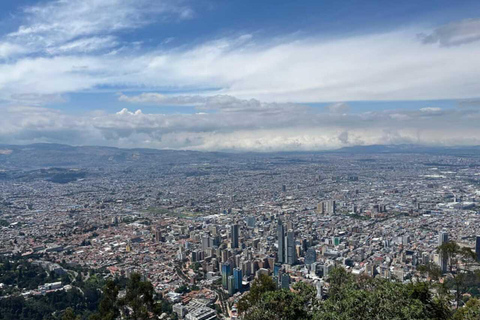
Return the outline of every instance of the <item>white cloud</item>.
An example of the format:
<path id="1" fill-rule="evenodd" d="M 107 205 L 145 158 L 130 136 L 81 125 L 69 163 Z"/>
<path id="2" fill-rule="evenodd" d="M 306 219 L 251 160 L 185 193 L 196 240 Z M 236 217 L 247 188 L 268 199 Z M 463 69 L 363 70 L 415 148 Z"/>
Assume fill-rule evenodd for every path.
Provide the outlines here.
<path id="1" fill-rule="evenodd" d="M 181 1 L 57 0 L 26 8 L 24 20 L 18 30 L 0 38 L 0 101 L 7 101 L 8 108 L 0 106 L 0 141 L 18 143 L 41 141 L 133 147 L 147 147 L 210 150 L 317 150 L 351 145 L 393 143 L 418 143 L 444 145 L 480 143 L 479 110 L 474 108 L 480 91 L 480 41 L 476 41 L 477 21 L 471 20 L 458 22 L 432 30 L 414 28 L 328 40 L 311 37 L 302 38 L 258 39 L 250 34 L 207 41 L 193 46 L 181 46 L 166 50 L 142 48 L 142 42 L 124 43 L 119 32 L 141 28 L 153 22 L 192 18 L 194 12 Z M 130 102 L 135 110 L 139 105 L 192 106 L 199 112 L 195 114 L 152 114 L 125 109 L 113 114 L 98 112 L 74 116 L 39 106 L 54 102 L 60 103 L 67 93 L 97 89 L 112 87 L 124 92 L 145 91 L 150 93 L 118 95 L 119 102 Z M 463 99 L 462 107 L 455 110 L 427 106 L 414 111 L 390 110 L 357 114 L 349 112 L 348 102 L 333 103 L 323 112 L 297 103 L 304 102 L 366 100 L 414 100 Z M 163 94 L 176 90 L 187 93 L 180 95 Z M 423 32 L 425 36 L 421 42 L 416 35 Z"/>
<path id="2" fill-rule="evenodd" d="M 56 142 L 87 145 L 85 144 L 125 147 L 145 147 L 179 149 L 239 151 L 272 151 L 287 150 L 291 151 L 322 150 L 357 145 L 411 143 L 433 145 L 465 145 L 480 144 L 480 110 L 448 109 L 430 111 L 422 109 L 409 111 L 389 110 L 378 112 L 366 112 L 362 114 L 321 112 L 314 108 L 292 105 L 281 112 L 272 112 L 268 109 L 275 104 L 261 102 L 269 107 L 253 113 L 249 108 L 244 110 L 238 109 L 234 112 L 224 112 L 185 114 L 148 114 L 140 110 L 132 111 L 125 109 L 113 114 L 102 112 L 89 113 L 81 115 L 71 115 L 47 108 L 18 106 L 0 109 L 0 143 Z M 231 100 L 224 98 L 227 110 Z M 237 99 L 240 105 L 243 100 Z"/>
<path id="3" fill-rule="evenodd" d="M 53 0 L 41 4 L 25 7 L 23 11 L 24 15 L 24 21 L 15 32 L 9 33 L 6 37 L 9 41 L 22 45 L 32 53 L 41 53 L 56 54 L 77 52 L 81 53 L 92 52 L 111 48 L 120 44 L 115 34 L 124 30 L 140 28 L 154 22 L 179 19 L 181 20 L 191 18 L 194 14 L 193 10 L 187 6 L 182 5 L 180 1 L 158 0 L 159 1 L 147 0 L 126 1 L 122 0 Z"/>
<path id="4" fill-rule="evenodd" d="M 293 109 L 300 112 L 306 108 L 299 105 L 288 103 L 264 103 L 255 99 L 241 99 L 228 95 L 215 95 L 211 96 L 189 95 L 166 95 L 158 93 L 143 93 L 139 95 L 129 96 L 120 93 L 118 100 L 124 102 L 128 102 L 134 104 L 146 104 L 164 106 L 193 106 L 200 110 L 216 110 L 222 112 L 262 112 L 277 113 Z"/>
<path id="5" fill-rule="evenodd" d="M 442 110 L 441 108 L 435 107 L 423 107 L 425 108 L 421 108 L 420 111 L 425 112 L 438 112 Z"/>
<path id="6" fill-rule="evenodd" d="M 438 43 L 442 46 L 452 46 L 465 44 L 476 41 L 480 40 L 480 19 L 464 19 L 466 20 L 456 21 L 439 27 L 435 29 L 429 34 L 421 33 L 419 35 L 423 42 L 427 44 Z"/>
<path id="7" fill-rule="evenodd" d="M 346 113 L 350 111 L 350 109 L 349 105 L 343 102 L 339 102 L 326 106 L 325 108 L 326 110 L 332 113 Z"/>
<path id="8" fill-rule="evenodd" d="M 29 57 L 0 65 L 0 87 L 3 78 L 15 80 L 4 82 L 3 93 L 25 93 L 27 87 L 29 93 L 57 94 L 94 88 L 98 86 L 113 86 L 128 89 L 155 89 L 178 88 L 184 91 L 194 90 L 206 94 L 201 89 L 215 87 L 220 88 L 216 93 L 269 102 L 300 102 L 372 100 L 463 99 L 476 98 L 480 89 L 478 75 L 480 71 L 480 41 L 449 48 L 424 45 L 415 38 L 415 32 L 409 30 L 326 41 L 314 38 L 270 44 L 266 43 L 257 44 L 257 39 L 250 37 L 227 39 L 209 42 L 189 49 L 179 48 L 168 51 L 154 51 L 132 54 L 127 51 L 112 55 L 89 54 L 97 45 L 79 47 L 87 54 L 36 58 Z M 76 44 L 68 42 L 52 49 L 58 52 L 68 49 L 69 43 L 75 48 Z M 81 41 L 94 41 L 89 38 Z M 151 100 L 152 96 L 142 97 Z"/>
<path id="9" fill-rule="evenodd" d="M 14 44 L 7 42 L 0 42 L 0 62 L 2 58 L 3 59 L 7 59 L 17 55 L 20 54 L 24 53 L 26 50 L 22 47 L 20 45 Z"/>

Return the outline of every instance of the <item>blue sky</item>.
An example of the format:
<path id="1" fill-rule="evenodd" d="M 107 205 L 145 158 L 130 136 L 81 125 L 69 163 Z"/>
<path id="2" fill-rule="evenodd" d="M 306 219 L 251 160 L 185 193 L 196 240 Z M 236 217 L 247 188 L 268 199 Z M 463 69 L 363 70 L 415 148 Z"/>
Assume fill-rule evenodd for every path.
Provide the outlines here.
<path id="1" fill-rule="evenodd" d="M 299 150 L 318 150 L 354 145 L 386 143 L 414 143 L 434 145 L 477 145 L 480 57 L 480 1 L 288 1 L 140 0 L 134 1 L 112 0 L 20 0 L 0 2 L 0 111 L 3 115 L 0 125 L 0 142 L 11 143 L 52 142 L 180 149 L 254 151 Z"/>

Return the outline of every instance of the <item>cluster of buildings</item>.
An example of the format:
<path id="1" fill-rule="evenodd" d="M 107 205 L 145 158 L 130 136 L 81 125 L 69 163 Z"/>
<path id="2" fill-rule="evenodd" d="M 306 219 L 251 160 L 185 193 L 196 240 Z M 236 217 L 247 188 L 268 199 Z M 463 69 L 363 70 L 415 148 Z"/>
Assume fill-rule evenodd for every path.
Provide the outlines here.
<path id="1" fill-rule="evenodd" d="M 410 281 L 421 276 L 416 267 L 433 261 L 446 272 L 449 262 L 436 251 L 439 245 L 449 240 L 474 249 L 480 259 L 480 207 L 480 161 L 475 157 L 444 155 L 322 154 L 243 155 L 203 159 L 201 155 L 178 165 L 173 162 L 143 163 L 139 160 L 128 165 L 84 169 L 88 173 L 83 180 L 59 185 L 45 180 L 21 181 L 0 181 L 0 218 L 9 223 L 0 230 L 0 254 L 18 253 L 27 257 L 42 254 L 44 260 L 94 268 L 106 268 L 114 275 L 141 272 L 152 282 L 156 290 L 165 294 L 175 305 L 174 310 L 180 318 L 206 320 L 218 317 L 218 310 L 226 317 L 235 317 L 235 303 L 248 289 L 254 279 L 262 275 L 270 275 L 280 288 L 289 289 L 295 282 L 306 281 L 315 285 L 319 299 L 328 292 L 328 273 L 336 266 L 342 266 L 353 273 Z M 187 286 L 190 292 L 174 293 L 179 288 Z"/>

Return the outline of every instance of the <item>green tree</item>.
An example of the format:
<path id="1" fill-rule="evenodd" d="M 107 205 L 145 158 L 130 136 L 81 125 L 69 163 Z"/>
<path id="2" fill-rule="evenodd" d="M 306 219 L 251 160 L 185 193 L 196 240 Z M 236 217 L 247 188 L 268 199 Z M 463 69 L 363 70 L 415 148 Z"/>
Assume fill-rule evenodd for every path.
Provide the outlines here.
<path id="1" fill-rule="evenodd" d="M 331 274 L 330 289 L 331 295 L 326 301 L 320 304 L 318 310 L 315 312 L 314 319 L 319 320 L 343 320 L 352 319 L 379 320 L 402 319 L 448 319 L 449 315 L 449 309 L 445 302 L 434 298 L 430 292 L 428 283 L 417 283 L 405 285 L 399 282 L 394 282 L 382 279 L 355 278 L 343 271 L 339 270 L 333 270 Z"/>
<path id="2" fill-rule="evenodd" d="M 123 311 L 127 315 L 128 319 L 137 320 L 142 320 L 150 318 L 150 313 L 153 313 L 154 309 L 154 289 L 150 281 L 142 281 L 140 273 L 133 273 L 130 278 L 127 284 L 126 291 L 126 295 L 124 299 L 122 299 L 121 304 L 124 306 Z"/>
<path id="3" fill-rule="evenodd" d="M 480 319 L 480 300 L 475 298 L 473 298 L 469 300 L 468 301 L 464 307 L 458 309 L 455 313 L 453 317 L 453 320 L 476 320 Z"/>
<path id="4" fill-rule="evenodd" d="M 118 297 L 119 289 L 114 280 L 108 279 L 103 289 L 103 297 L 99 304 L 98 309 L 98 315 L 99 319 L 104 320 L 112 320 L 117 318 L 120 314 L 117 298 Z"/>
<path id="5" fill-rule="evenodd" d="M 79 320 L 82 318 L 79 316 L 75 316 L 75 314 L 72 308 L 68 307 L 65 311 L 62 317 L 62 320 Z"/>
<path id="6" fill-rule="evenodd" d="M 260 275 L 258 278 L 253 281 L 250 291 L 240 299 L 237 305 L 239 312 L 243 313 L 256 304 L 264 293 L 272 291 L 275 291 L 277 287 L 272 278 L 268 276 L 264 275 Z"/>

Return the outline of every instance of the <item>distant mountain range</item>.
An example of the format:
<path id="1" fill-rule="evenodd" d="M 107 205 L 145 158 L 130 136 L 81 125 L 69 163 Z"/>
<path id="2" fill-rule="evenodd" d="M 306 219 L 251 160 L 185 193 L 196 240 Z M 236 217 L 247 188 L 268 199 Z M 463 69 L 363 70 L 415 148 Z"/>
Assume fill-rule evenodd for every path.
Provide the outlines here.
<path id="1" fill-rule="evenodd" d="M 427 146 L 408 144 L 404 144 L 400 145 L 380 145 L 358 146 L 347 147 L 335 150 L 328 152 L 353 153 L 410 153 L 447 154 L 456 155 L 454 154 L 462 155 L 467 154 L 471 155 L 476 154 L 480 154 L 480 146 L 445 147 Z"/>
<path id="2" fill-rule="evenodd" d="M 318 154 L 393 154 L 397 153 L 461 155 L 480 156 L 480 146 L 458 147 L 437 147 L 413 145 L 378 145 L 346 147 L 334 150 L 310 152 L 249 153 L 237 153 L 186 151 L 147 149 L 125 149 L 112 147 L 92 146 L 73 146 L 58 144 L 31 144 L 29 145 L 0 145 L 0 167 L 17 168 L 73 167 L 104 167 L 110 165 L 124 165 L 160 163 L 171 165 L 180 165 L 184 163 L 191 163 L 197 161 L 215 161 L 221 159 L 236 158 L 267 157 L 273 155 Z"/>

